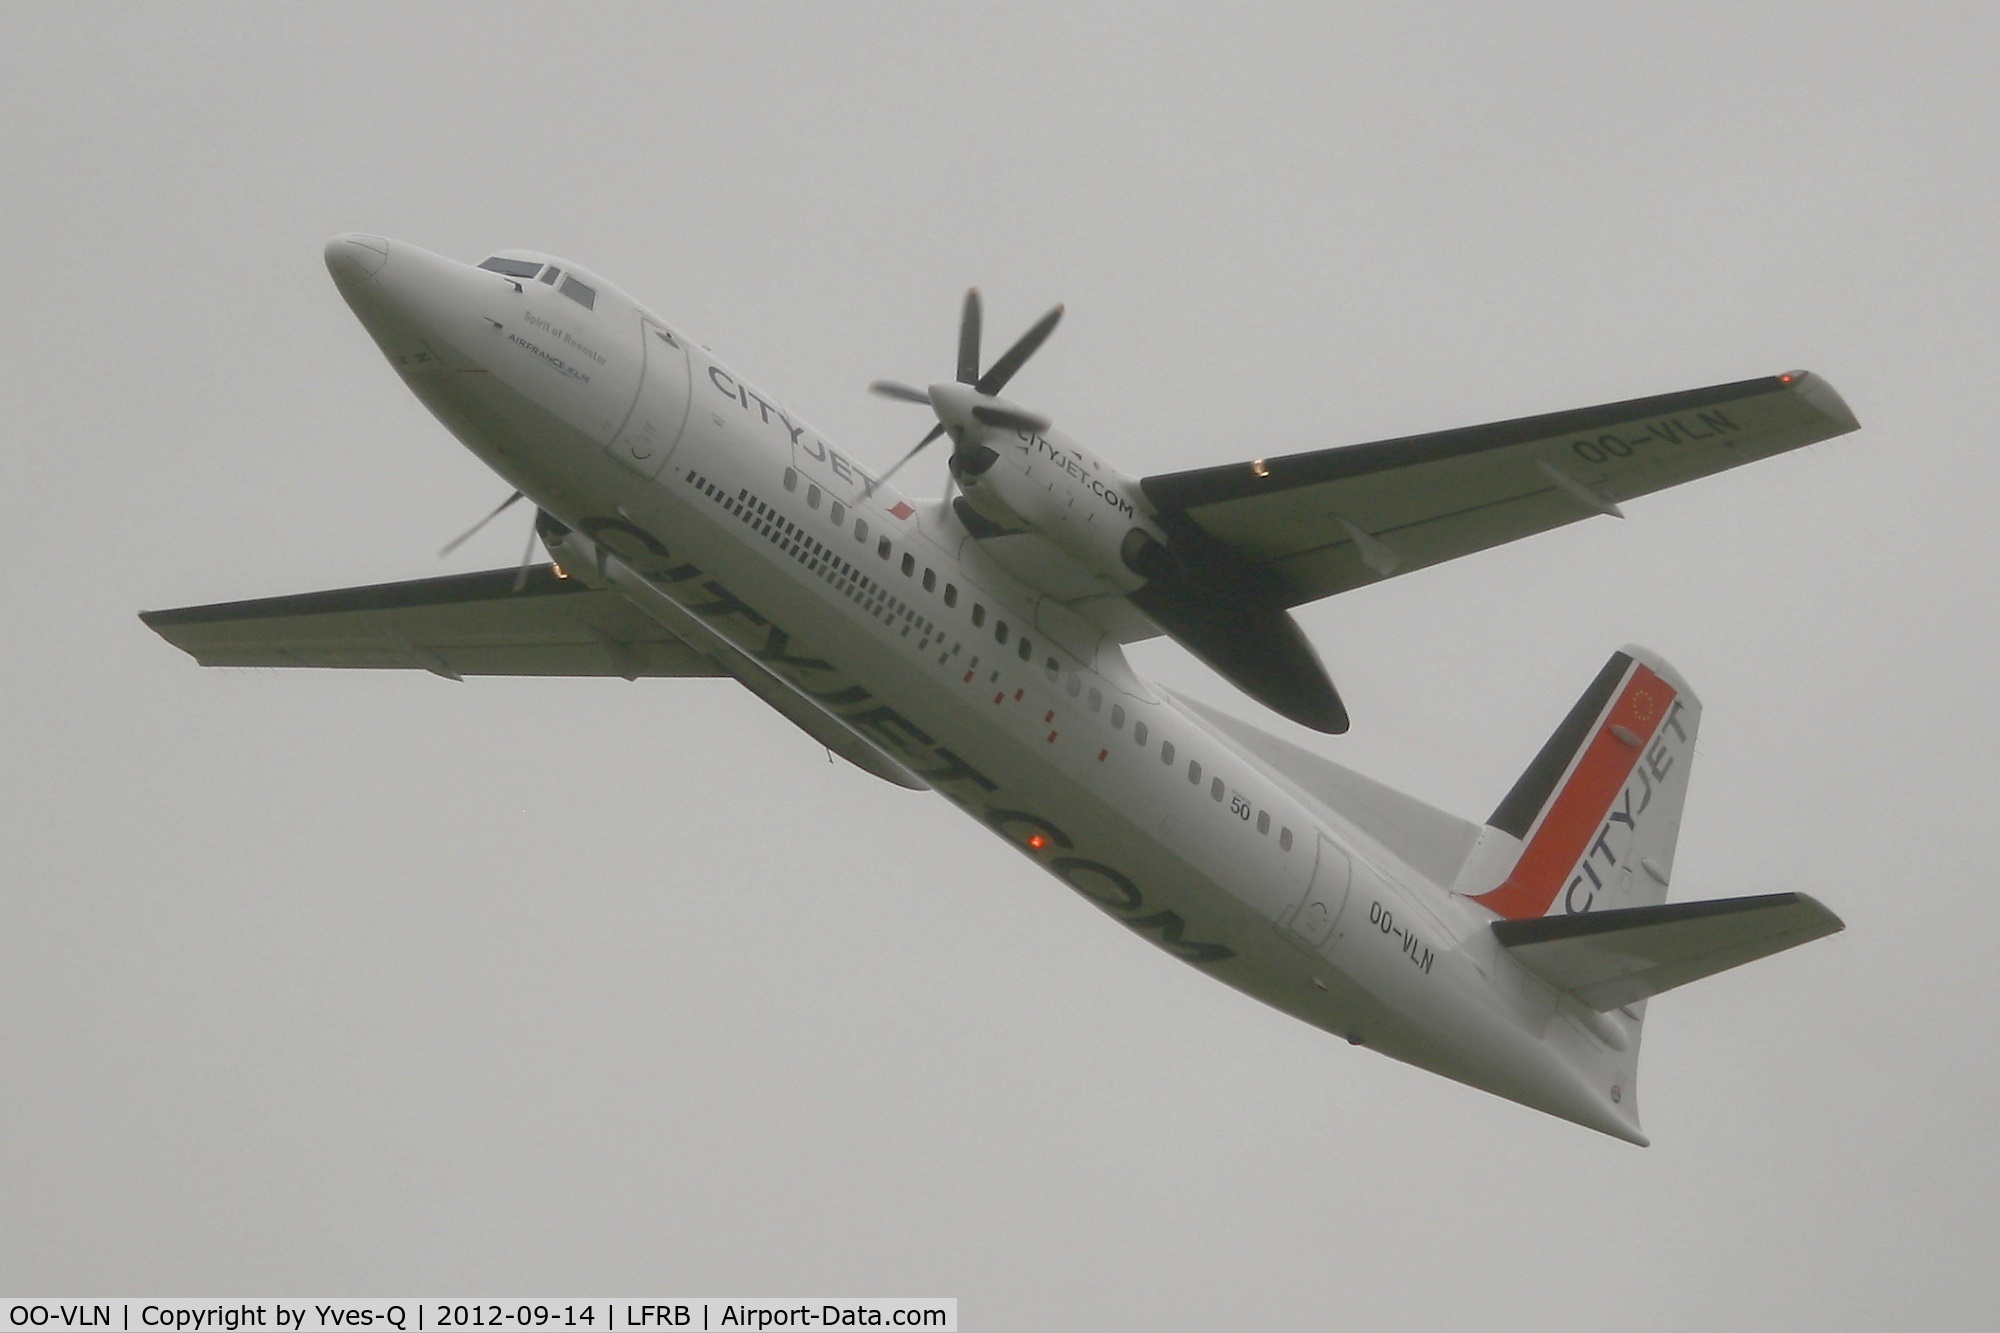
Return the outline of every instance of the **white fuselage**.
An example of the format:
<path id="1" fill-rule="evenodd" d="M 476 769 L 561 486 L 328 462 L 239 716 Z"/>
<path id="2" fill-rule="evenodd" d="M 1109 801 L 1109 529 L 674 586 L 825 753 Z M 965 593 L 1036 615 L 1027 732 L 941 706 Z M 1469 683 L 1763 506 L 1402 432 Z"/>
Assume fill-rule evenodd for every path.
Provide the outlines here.
<path id="1" fill-rule="evenodd" d="M 998 563 L 942 502 L 910 502 L 888 485 L 869 489 L 862 469 L 736 372 L 600 279 L 553 257 L 507 252 L 560 267 L 558 283 L 506 277 L 380 238 L 342 237 L 328 247 L 329 264 L 351 305 L 417 396 L 475 453 L 573 532 L 554 547 L 572 576 L 617 588 L 677 632 L 696 622 L 1152 943 L 1284 1012 L 1395 1057 L 1636 1142 L 1635 1097 L 1612 1098 L 1604 1048 L 1492 943 L 1489 913 L 1453 895 L 1135 675 L 1115 639 Z M 591 292 L 591 308 L 561 288 L 579 282 Z"/>

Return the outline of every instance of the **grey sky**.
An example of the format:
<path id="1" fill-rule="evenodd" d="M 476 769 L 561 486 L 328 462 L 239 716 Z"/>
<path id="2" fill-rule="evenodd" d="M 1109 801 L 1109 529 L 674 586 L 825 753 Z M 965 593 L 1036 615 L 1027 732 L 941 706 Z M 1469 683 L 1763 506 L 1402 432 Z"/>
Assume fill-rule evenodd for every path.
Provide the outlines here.
<path id="1" fill-rule="evenodd" d="M 1450 5 L 1287 11 L 1007 8 L 14 7 L 0 58 L 0 229 L 8 254 L 0 511 L 10 540 L 0 818 L 0 1289 L 56 1293 L 955 1293 L 967 1328 L 1966 1325 L 1991 1319 L 2000 1189 L 1993 879 L 1995 576 L 1996 21 L 1990 6 L 1544 6 L 1498 19 Z M 572 255 L 655 306 L 855 455 L 886 465 L 925 424 L 862 386 L 947 373 L 960 293 L 979 282 L 996 346 L 1057 299 L 1071 314 L 1015 390 L 1135 474 L 1376 438 L 1809 366 L 1843 390 L 1862 433 L 1631 505 L 1626 523 L 1599 520 L 1321 604 L 1303 614 L 1357 720 L 1316 750 L 1481 817 L 1614 645 L 1643 641 L 1682 668 L 1707 705 L 1675 882 L 1683 898 L 1805 888 L 1846 916 L 1845 935 L 1662 998 L 1651 1010 L 1641 1084 L 1652 1149 L 1640 1151 L 1376 1057 L 1261 1007 L 1145 946 L 947 807 L 856 774 L 724 682 L 442 682 L 426 675 L 202 672 L 141 627 L 139 609 L 419 576 L 516 560 L 527 520 L 513 513 L 440 567 L 433 552 L 506 492 L 402 390 L 326 278 L 319 246 L 358 228 L 470 259 L 511 244 Z M 1201 697 L 1297 736 L 1168 646 L 1141 664 Z"/>

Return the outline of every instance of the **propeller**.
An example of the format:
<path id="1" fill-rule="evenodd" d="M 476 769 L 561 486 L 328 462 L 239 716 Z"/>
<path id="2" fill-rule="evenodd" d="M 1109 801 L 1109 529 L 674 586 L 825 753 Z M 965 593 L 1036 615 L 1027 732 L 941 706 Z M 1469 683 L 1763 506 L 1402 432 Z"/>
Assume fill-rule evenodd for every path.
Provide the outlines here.
<path id="1" fill-rule="evenodd" d="M 525 590 L 530 571 L 532 567 L 535 549 L 538 537 L 538 523 L 531 523 L 524 552 L 512 586 L 512 591 L 517 594 Z"/>
<path id="2" fill-rule="evenodd" d="M 961 317 L 955 382 L 970 388 L 979 398 L 991 399 L 1001 391 L 1053 332 L 1065 310 L 1058 304 L 1028 330 L 982 374 L 979 367 L 983 312 L 978 288 L 967 291 Z M 994 402 L 974 402 L 969 409 L 972 418 L 988 426 L 1044 432 L 1051 423 L 1045 418 Z M 894 400 L 919 404 L 938 410 L 939 400 L 934 393 L 894 381 L 878 380 L 868 386 L 871 392 Z M 863 494 L 870 494 L 934 441 L 947 433 L 943 419 L 879 478 L 870 480 Z"/>
<path id="3" fill-rule="evenodd" d="M 465 532 L 445 545 L 438 553 L 438 558 L 442 559 L 457 549 L 515 503 L 524 497 L 524 493 L 518 489 L 513 492 L 494 509 Z"/>
<path id="4" fill-rule="evenodd" d="M 523 491 L 516 489 L 502 502 L 470 528 L 440 549 L 438 558 L 443 559 L 465 543 L 501 514 L 525 496 Z M 513 585 L 513 592 L 518 593 L 524 590 L 532 565 L 539 524 L 531 524 L 526 548 Z"/>

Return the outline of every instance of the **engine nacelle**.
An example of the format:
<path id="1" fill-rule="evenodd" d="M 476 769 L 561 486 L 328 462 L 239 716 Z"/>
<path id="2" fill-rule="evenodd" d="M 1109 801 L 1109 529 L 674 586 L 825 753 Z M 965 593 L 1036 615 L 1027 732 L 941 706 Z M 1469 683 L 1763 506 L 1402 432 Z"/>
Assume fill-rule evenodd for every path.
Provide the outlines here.
<path id="1" fill-rule="evenodd" d="M 990 428 L 967 436 L 953 458 L 952 472 L 969 505 L 999 527 L 1030 530 L 1052 543 L 1083 566 L 1129 594 L 1160 572 L 1155 561 L 1168 558 L 1163 533 L 1141 505 L 1138 481 L 1101 462 L 1059 432 Z"/>

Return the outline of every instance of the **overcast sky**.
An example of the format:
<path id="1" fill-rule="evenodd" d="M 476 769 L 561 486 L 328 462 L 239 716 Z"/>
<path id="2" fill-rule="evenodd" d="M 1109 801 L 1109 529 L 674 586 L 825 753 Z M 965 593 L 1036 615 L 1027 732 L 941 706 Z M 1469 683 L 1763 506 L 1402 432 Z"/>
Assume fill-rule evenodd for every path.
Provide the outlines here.
<path id="1" fill-rule="evenodd" d="M 6 239 L 0 514 L 14 557 L 0 647 L 0 1291 L 57 1294 L 956 1294 L 966 1328 L 1971 1326 L 1993 1320 L 2000 1183 L 1994 738 L 2000 193 L 1991 5 L 1476 7 L 1408 4 L 1182 12 L 1164 7 L 11 6 L 0 62 L 0 236 Z M 1015 393 L 1135 475 L 1391 436 L 1809 367 L 1844 392 L 1864 430 L 1544 536 L 1316 605 L 1302 614 L 1356 720 L 1311 748 L 1475 818 L 1488 811 L 1613 646 L 1641 641 L 1677 664 L 1707 705 L 1676 870 L 1678 898 L 1807 889 L 1846 917 L 1846 934 L 1669 995 L 1651 1006 L 1640 1089 L 1653 1147 L 1643 1151 L 1346 1046 L 1151 949 L 941 802 L 841 766 L 730 682 L 442 681 L 426 674 L 203 671 L 141 626 L 136 611 L 509 564 L 527 531 L 517 510 L 441 565 L 435 550 L 506 493 L 401 387 L 326 277 L 324 239 L 358 228 L 470 260 L 512 245 L 569 255 L 629 289 L 856 456 L 882 467 L 915 439 L 922 415 L 863 394 L 868 380 L 948 374 L 961 292 L 980 283 L 996 347 L 1058 299 L 1070 314 Z M 1299 740 L 1171 645 L 1146 647 L 1145 670 Z M 941 457 L 906 475 L 934 494 Z"/>

